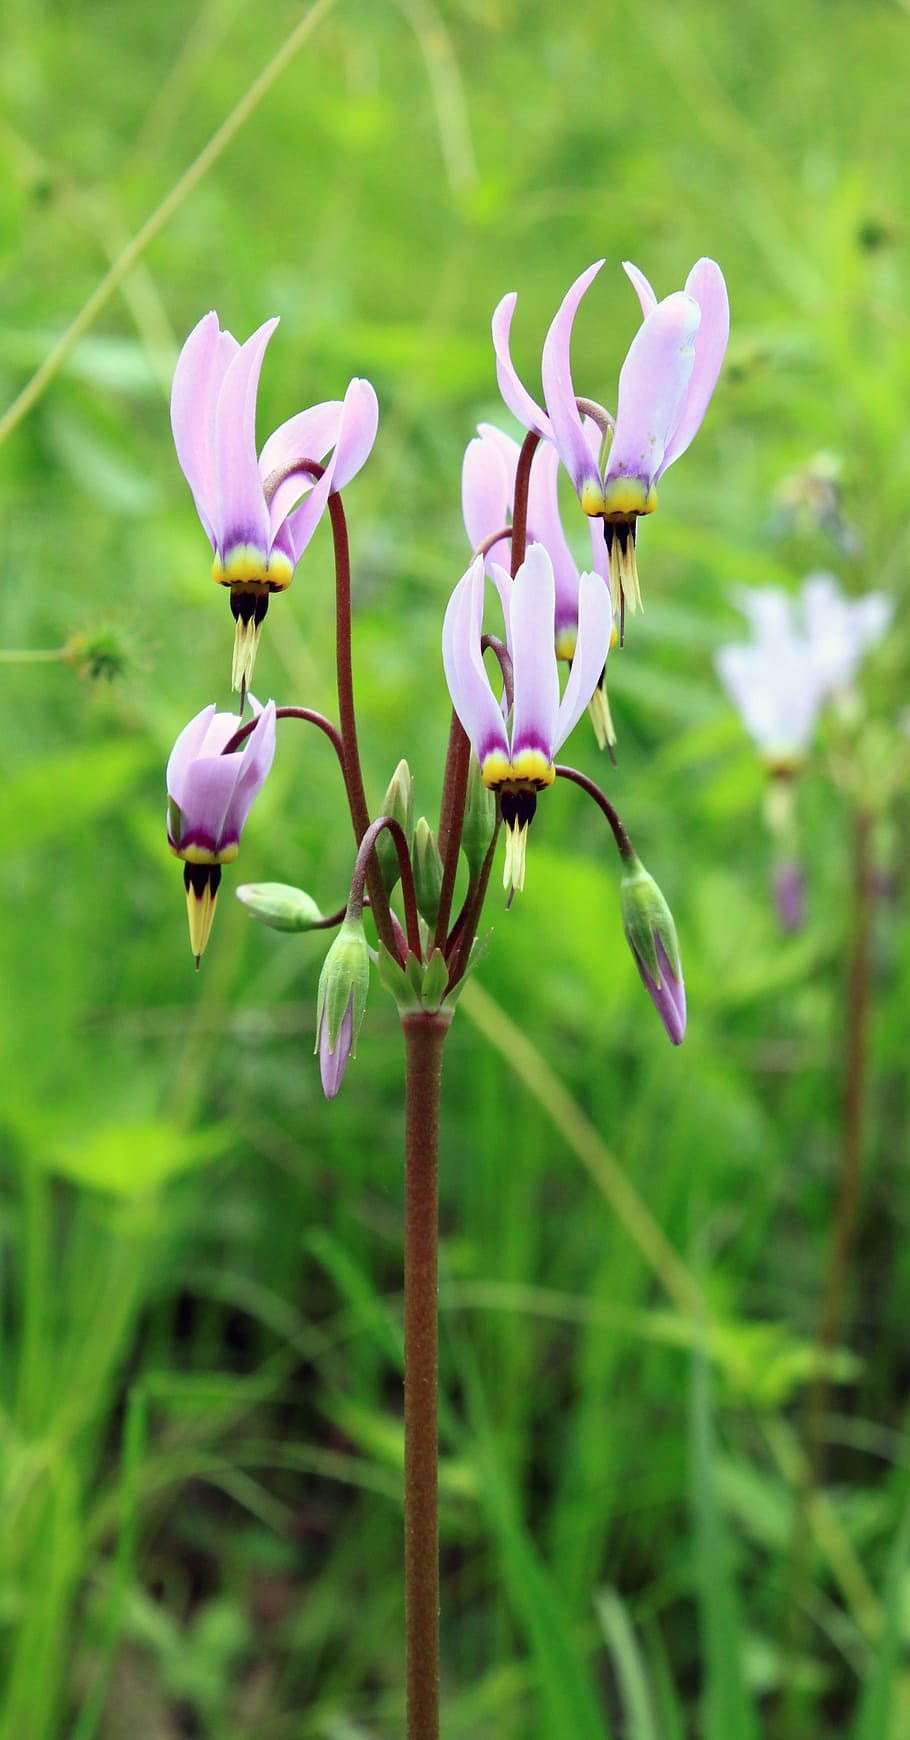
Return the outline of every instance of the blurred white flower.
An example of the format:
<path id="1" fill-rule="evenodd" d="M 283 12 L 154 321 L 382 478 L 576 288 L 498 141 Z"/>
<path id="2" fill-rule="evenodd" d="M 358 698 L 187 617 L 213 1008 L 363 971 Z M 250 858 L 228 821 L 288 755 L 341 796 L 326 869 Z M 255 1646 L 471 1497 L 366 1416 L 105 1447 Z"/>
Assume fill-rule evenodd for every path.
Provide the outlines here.
<path id="1" fill-rule="evenodd" d="M 773 769 L 786 769 L 802 761 L 808 751 L 822 706 L 830 697 L 847 695 L 864 654 L 884 636 L 893 615 L 893 600 L 877 592 L 855 600 L 843 596 L 833 575 L 818 572 L 807 577 L 797 598 L 777 588 L 737 589 L 736 602 L 752 628 L 752 643 L 724 647 L 717 653 L 716 664 L 721 681 L 762 755 Z"/>

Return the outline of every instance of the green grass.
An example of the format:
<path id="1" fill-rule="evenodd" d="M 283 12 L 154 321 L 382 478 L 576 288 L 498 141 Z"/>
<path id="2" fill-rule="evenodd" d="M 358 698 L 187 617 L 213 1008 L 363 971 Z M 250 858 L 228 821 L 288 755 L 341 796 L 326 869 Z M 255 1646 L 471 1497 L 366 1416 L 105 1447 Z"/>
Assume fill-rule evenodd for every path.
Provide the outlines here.
<path id="1" fill-rule="evenodd" d="M 368 796 L 375 806 L 402 754 L 434 823 L 448 726 L 438 649 L 442 609 L 467 557 L 458 501 L 461 455 L 478 419 L 499 416 L 488 317 L 505 290 L 519 290 L 513 354 L 534 390 L 544 330 L 569 281 L 596 257 L 609 260 L 576 325 L 575 378 L 610 405 L 637 311 L 619 262 L 633 258 L 665 293 L 703 252 L 723 263 L 734 309 L 730 359 L 698 442 L 666 479 L 639 546 L 644 601 L 611 685 L 620 763 L 606 774 L 585 724 L 570 752 L 608 791 L 674 909 L 689 987 L 690 1033 L 672 1053 L 625 950 L 611 842 L 579 792 L 559 788 L 539 806 L 524 893 L 507 916 L 491 895 L 492 944 L 447 1044 L 442 1162 L 443 1733 L 456 1740 L 899 1740 L 908 1728 L 906 1330 L 910 1300 L 908 1221 L 907 608 L 910 362 L 905 5 L 771 0 L 737 15 L 717 0 L 553 7 L 514 0 L 335 1 L 253 107 L 245 95 L 303 18 L 301 6 L 32 6 L 11 0 L 0 23 L 0 405 L 10 406 L 95 298 L 34 401 L 2 422 L 4 777 L 0 791 L 0 1107 L 2 1290 L 0 1321 L 0 1740 L 392 1740 L 403 1728 L 401 1541 L 401 1047 L 393 1008 L 375 980 L 357 1057 L 335 1105 L 323 1103 L 312 1049 L 320 939 L 267 934 L 233 901 L 232 881 L 296 880 L 328 911 L 345 897 L 351 847 L 331 750 L 290 726 L 225 888 L 202 974 L 191 971 L 179 870 L 165 849 L 163 765 L 185 719 L 226 690 L 231 621 L 171 445 L 166 396 L 177 345 L 209 306 L 240 336 L 281 313 L 262 381 L 260 431 L 365 373 L 381 396 L 380 441 L 348 497 L 355 570 L 357 680 Z M 797 796 L 810 916 L 801 936 L 782 938 L 770 907 L 762 774 L 715 681 L 712 653 L 737 631 L 732 585 L 796 582 L 814 567 L 896 597 L 895 629 L 865 669 L 858 718 L 829 724 Z M 819 1486 L 807 1501 L 804 1455 L 841 1148 L 852 815 L 858 801 L 876 810 L 872 1011 L 860 1210 L 836 1355 L 828 1360 Z M 289 592 L 271 608 L 256 673 L 259 695 L 333 711 L 331 544 L 321 528 Z M 837 512 L 819 513 L 812 465 L 823 451 L 841 463 Z M 181 183 L 230 115 L 232 136 Z"/>

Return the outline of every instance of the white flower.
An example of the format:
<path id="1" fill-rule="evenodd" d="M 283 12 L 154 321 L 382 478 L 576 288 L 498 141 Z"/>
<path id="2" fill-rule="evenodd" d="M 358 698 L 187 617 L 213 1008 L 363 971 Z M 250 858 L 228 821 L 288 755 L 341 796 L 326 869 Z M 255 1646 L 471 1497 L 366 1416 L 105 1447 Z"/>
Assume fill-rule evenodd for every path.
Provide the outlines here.
<path id="1" fill-rule="evenodd" d="M 808 576 L 797 599 L 777 588 L 738 589 L 737 603 L 754 631 L 751 644 L 723 647 L 715 660 L 721 680 L 757 747 L 771 764 L 783 767 L 802 760 L 808 751 L 822 706 L 829 697 L 848 691 L 864 655 L 888 630 L 894 603 L 883 594 L 869 594 L 855 601 L 844 597 L 832 575 L 819 573 Z"/>

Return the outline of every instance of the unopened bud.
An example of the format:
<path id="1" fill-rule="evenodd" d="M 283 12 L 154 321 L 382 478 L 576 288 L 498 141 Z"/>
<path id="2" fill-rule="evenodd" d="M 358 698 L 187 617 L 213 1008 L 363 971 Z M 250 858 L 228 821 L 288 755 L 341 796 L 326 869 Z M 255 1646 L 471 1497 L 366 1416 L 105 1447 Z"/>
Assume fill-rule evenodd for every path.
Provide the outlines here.
<path id="1" fill-rule="evenodd" d="M 285 932 L 302 932 L 318 927 L 323 919 L 323 915 L 313 899 L 304 891 L 292 885 L 274 882 L 239 886 L 236 891 L 237 896 L 255 918 L 270 927 Z"/>
<path id="2" fill-rule="evenodd" d="M 624 929 L 641 977 L 673 1045 L 681 1044 L 686 1028 L 686 1000 L 676 928 L 668 905 L 658 886 L 635 856 L 627 860 L 621 887 L 621 904 Z"/>
<path id="3" fill-rule="evenodd" d="M 369 979 L 369 952 L 362 920 L 348 916 L 344 921 L 325 960 L 319 982 L 317 1010 L 317 1035 L 314 1050 L 319 1052 L 322 1083 L 326 1097 L 333 1098 L 338 1091 L 349 1057 L 356 1055 L 356 1042 L 365 1011 Z"/>
<path id="4" fill-rule="evenodd" d="M 413 868 L 417 905 L 422 916 L 431 928 L 435 926 L 438 916 L 443 873 L 442 862 L 434 836 L 425 818 L 421 817 L 416 824 L 413 853 Z"/>
<path id="5" fill-rule="evenodd" d="M 407 761 L 403 759 L 399 762 L 388 788 L 379 813 L 398 822 L 404 833 L 410 851 L 413 835 L 413 782 Z M 380 868 L 386 893 L 391 893 L 400 878 L 400 870 L 397 851 L 389 830 L 384 830 L 376 841 L 374 849 Z"/>
<path id="6" fill-rule="evenodd" d="M 493 836 L 496 814 L 496 804 L 493 792 L 484 784 L 477 756 L 471 749 L 464 816 L 461 839 L 461 847 L 467 861 L 472 883 L 479 877 Z"/>

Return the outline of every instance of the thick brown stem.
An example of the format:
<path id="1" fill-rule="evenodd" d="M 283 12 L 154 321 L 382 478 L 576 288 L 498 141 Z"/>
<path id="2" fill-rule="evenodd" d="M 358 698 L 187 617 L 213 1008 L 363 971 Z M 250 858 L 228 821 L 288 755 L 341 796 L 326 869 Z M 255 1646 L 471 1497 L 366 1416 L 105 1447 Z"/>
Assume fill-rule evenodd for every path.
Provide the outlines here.
<path id="1" fill-rule="evenodd" d="M 404 1265 L 405 1585 L 406 1626 L 407 1740 L 439 1740 L 438 1379 L 438 1141 L 442 1050 L 449 1023 L 448 1016 L 420 1014 L 403 1018 L 406 1053 L 405 1252 Z"/>

